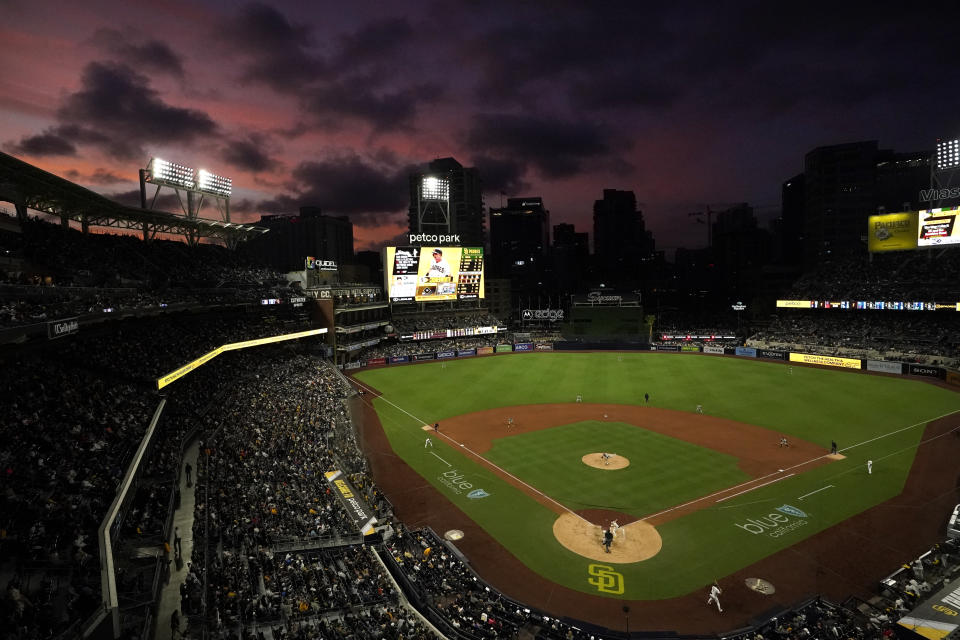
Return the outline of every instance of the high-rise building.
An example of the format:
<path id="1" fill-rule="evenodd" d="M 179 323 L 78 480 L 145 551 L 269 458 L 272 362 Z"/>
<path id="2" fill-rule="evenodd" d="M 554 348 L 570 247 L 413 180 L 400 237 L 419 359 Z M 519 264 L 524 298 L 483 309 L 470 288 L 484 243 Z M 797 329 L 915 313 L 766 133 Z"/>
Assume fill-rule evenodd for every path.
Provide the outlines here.
<path id="1" fill-rule="evenodd" d="M 805 263 L 810 264 L 836 256 L 867 251 L 864 239 L 868 216 L 876 213 L 881 207 L 890 213 L 907 208 L 920 208 L 919 195 L 930 183 L 930 152 L 902 153 L 879 149 L 877 141 L 864 141 L 815 148 L 805 155 L 804 176 L 803 238 Z"/>
<path id="2" fill-rule="evenodd" d="M 409 230 L 411 234 L 459 236 L 459 244 L 466 246 L 485 246 L 485 221 L 481 182 L 477 168 L 465 168 L 453 158 L 434 159 L 424 171 L 411 174 L 409 183 L 410 187 Z"/>
<path id="3" fill-rule="evenodd" d="M 552 263 L 553 267 L 554 289 L 559 293 L 576 293 L 582 291 L 587 281 L 585 277 L 588 271 L 589 261 L 589 241 L 587 232 L 576 232 L 574 224 L 561 223 L 553 226 Z"/>
<path id="4" fill-rule="evenodd" d="M 603 199 L 594 202 L 594 254 L 599 277 L 609 284 L 630 287 L 635 286 L 640 280 L 640 266 L 645 261 L 651 259 L 655 248 L 652 233 L 646 229 L 642 213 L 637 207 L 635 194 L 631 191 L 624 191 L 613 189 L 603 189 Z"/>
<path id="5" fill-rule="evenodd" d="M 525 197 L 521 198 L 509 198 L 506 207 L 490 209 L 489 234 L 490 238 L 490 256 L 487 262 L 492 273 L 497 277 L 522 278 L 542 271 L 549 248 L 549 211 L 545 208 L 541 197 Z"/>
<path id="6" fill-rule="evenodd" d="M 301 207 L 298 214 L 263 215 L 257 224 L 271 230 L 267 233 L 253 238 L 245 245 L 245 249 L 274 268 L 286 271 L 303 270 L 307 256 L 327 261 L 335 261 L 337 265 L 352 263 L 354 258 L 353 241 L 353 225 L 347 216 L 324 216 L 319 207 Z"/>

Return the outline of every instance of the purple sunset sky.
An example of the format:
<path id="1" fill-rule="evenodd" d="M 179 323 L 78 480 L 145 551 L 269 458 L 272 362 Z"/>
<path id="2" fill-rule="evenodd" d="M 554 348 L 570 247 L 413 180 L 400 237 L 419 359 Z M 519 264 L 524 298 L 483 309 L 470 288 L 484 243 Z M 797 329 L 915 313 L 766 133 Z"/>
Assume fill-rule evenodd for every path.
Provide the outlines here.
<path id="1" fill-rule="evenodd" d="M 5 152 L 127 203 L 137 204 L 137 171 L 154 155 L 233 178 L 235 219 L 249 219 L 310 204 L 353 219 L 358 248 L 376 247 L 406 230 L 408 171 L 436 157 L 451 156 L 482 171 L 488 206 L 498 206 L 500 196 L 542 195 L 554 222 L 572 222 L 592 235 L 592 204 L 604 187 L 634 190 L 660 247 L 703 245 L 706 233 L 685 214 L 711 203 L 746 201 L 762 206 L 765 218 L 776 213 L 782 182 L 802 170 L 803 155 L 814 146 L 869 139 L 902 152 L 933 148 L 937 137 L 958 135 L 957 5 L 953 3 L 740 3 L 546 2 L 260 3 L 160 0 L 151 3 L 1 0 L 3 53 L 0 80 L 0 144 Z"/>

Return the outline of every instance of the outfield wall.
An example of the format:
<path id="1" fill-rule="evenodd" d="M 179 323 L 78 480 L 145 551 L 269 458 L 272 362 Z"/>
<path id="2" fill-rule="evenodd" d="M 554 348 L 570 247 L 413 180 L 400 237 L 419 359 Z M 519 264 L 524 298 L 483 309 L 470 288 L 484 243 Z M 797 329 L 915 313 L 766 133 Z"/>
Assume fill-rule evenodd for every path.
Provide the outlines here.
<path id="1" fill-rule="evenodd" d="M 942 380 L 960 387 L 960 373 L 932 365 L 868 359 L 860 359 L 748 347 L 728 347 L 712 345 L 646 345 L 640 346 L 629 343 L 604 343 L 600 346 L 591 343 L 558 341 L 551 343 L 519 342 L 461 350 L 451 350 L 436 352 L 419 352 L 387 357 L 379 357 L 338 365 L 339 369 L 347 370 L 439 360 L 456 359 L 481 355 L 500 355 L 506 353 L 525 353 L 551 351 L 651 351 L 673 353 L 692 353 L 730 356 L 754 359 L 848 369 Z"/>

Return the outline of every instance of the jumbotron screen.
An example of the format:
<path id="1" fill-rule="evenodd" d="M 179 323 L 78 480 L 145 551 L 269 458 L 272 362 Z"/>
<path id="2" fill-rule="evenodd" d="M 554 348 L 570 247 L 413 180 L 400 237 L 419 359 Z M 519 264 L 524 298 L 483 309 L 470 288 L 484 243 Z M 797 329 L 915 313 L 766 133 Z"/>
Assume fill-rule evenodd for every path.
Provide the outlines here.
<path id="1" fill-rule="evenodd" d="M 919 232 L 917 243 L 919 247 L 960 244 L 960 225 L 957 225 L 957 218 L 960 213 L 960 208 L 955 207 L 951 208 L 939 208 L 928 210 L 920 210 L 919 215 L 919 222 L 918 226 Z"/>
<path id="2" fill-rule="evenodd" d="M 482 247 L 430 246 L 408 246 L 404 247 L 386 247 L 384 265 L 385 287 L 391 302 L 419 302 L 484 299 L 484 256 Z"/>

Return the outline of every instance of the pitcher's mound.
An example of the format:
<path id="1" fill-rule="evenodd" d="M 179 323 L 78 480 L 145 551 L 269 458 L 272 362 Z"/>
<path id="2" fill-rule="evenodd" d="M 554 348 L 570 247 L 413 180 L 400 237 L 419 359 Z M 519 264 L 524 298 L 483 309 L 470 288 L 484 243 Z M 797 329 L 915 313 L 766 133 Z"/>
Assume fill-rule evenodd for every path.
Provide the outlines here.
<path id="1" fill-rule="evenodd" d="M 556 539 L 567 549 L 579 555 L 598 561 L 617 563 L 631 563 L 644 561 L 658 554 L 662 547 L 662 540 L 655 527 L 641 520 L 636 521 L 620 528 L 612 543 L 610 553 L 606 552 L 602 543 L 603 529 L 572 513 L 564 513 L 554 522 L 553 531 Z"/>
<path id="2" fill-rule="evenodd" d="M 629 459 L 616 454 L 606 454 L 611 457 L 605 461 L 603 458 L 604 453 L 590 453 L 583 456 L 581 460 L 585 464 L 592 467 L 605 470 L 615 470 L 627 467 L 630 463 Z"/>

